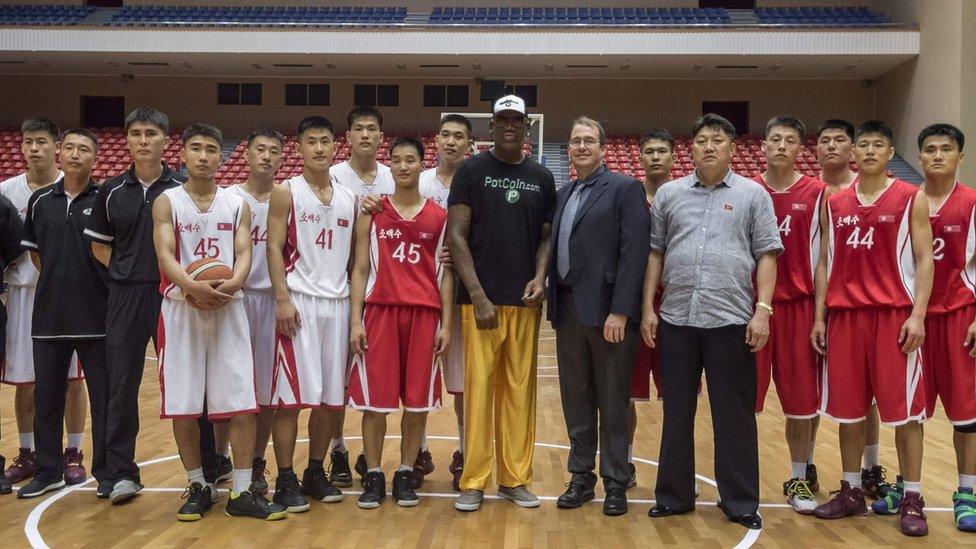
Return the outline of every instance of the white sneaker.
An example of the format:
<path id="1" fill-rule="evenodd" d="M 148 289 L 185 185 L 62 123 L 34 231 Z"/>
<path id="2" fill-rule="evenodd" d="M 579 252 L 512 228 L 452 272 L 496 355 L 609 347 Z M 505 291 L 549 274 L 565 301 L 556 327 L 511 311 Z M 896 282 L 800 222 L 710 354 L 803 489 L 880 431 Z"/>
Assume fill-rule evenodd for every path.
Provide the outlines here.
<path id="1" fill-rule="evenodd" d="M 477 511 L 481 506 L 484 495 L 483 491 L 474 489 L 467 489 L 456 498 L 454 505 L 456 510 L 463 511 Z"/>
<path id="2" fill-rule="evenodd" d="M 790 480 L 787 489 L 787 501 L 797 513 L 804 515 L 813 515 L 817 505 L 809 486 L 808 482 L 804 479 L 795 478 Z"/>

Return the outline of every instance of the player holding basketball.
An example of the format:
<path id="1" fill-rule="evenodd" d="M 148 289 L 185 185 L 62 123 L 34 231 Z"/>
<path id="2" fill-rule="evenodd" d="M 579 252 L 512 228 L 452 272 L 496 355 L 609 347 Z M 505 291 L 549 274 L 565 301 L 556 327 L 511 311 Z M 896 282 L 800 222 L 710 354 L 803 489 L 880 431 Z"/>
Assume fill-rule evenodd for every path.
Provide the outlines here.
<path id="1" fill-rule="evenodd" d="M 283 160 L 284 136 L 273 130 L 260 130 L 251 133 L 247 140 L 247 160 L 250 174 L 245 182 L 227 188 L 230 192 L 239 196 L 248 204 L 251 214 L 252 259 L 250 272 L 244 286 L 244 302 L 250 329 L 250 334 L 255 360 L 255 381 L 257 401 L 261 409 L 258 416 L 255 450 L 252 467 L 252 479 L 254 490 L 262 494 L 267 494 L 268 486 L 265 476 L 266 461 L 264 457 L 270 439 L 275 410 L 270 408 L 272 379 L 275 350 L 275 304 L 266 259 L 266 245 L 268 237 L 268 212 L 270 197 L 275 184 L 274 177 Z"/>
<path id="2" fill-rule="evenodd" d="M 422 169 L 424 145 L 416 138 L 396 138 L 391 147 L 391 166 L 397 191 L 382 200 L 384 208 L 375 214 L 363 213 L 356 224 L 356 257 L 352 275 L 350 338 L 354 358 L 349 383 L 349 405 L 364 412 L 364 444 L 367 469 L 365 489 L 358 502 L 359 508 L 376 508 L 386 496 L 385 476 L 380 466 L 386 431 L 386 414 L 399 410 L 402 404 L 400 464 L 393 478 L 393 497 L 399 506 L 415 506 L 420 502 L 413 488 L 414 465 L 424 431 L 428 412 L 441 405 L 441 373 L 436 358 L 444 355 L 451 343 L 454 290 L 452 274 L 444 270 L 437 256 L 444 240 L 447 212 L 433 201 L 422 196 L 419 191 L 419 176 Z"/>
<path id="3" fill-rule="evenodd" d="M 921 350 L 925 334 L 925 316 L 933 281 L 932 237 L 925 194 L 906 182 L 887 177 L 885 167 L 894 154 L 891 129 L 881 121 L 869 121 L 860 126 L 855 135 L 854 155 L 859 169 L 859 179 L 849 188 L 830 196 L 821 216 L 822 244 L 816 275 L 816 314 L 811 339 L 816 351 L 827 356 L 820 413 L 839 422 L 843 478 L 838 495 L 815 509 L 817 518 L 834 519 L 867 514 L 859 463 L 865 447 L 864 422 L 873 398 L 876 402 L 882 422 L 895 426 L 900 471 L 905 480 L 900 506 L 902 534 L 917 536 L 928 534 L 920 490 L 923 433 L 921 423 L 926 417 Z"/>
<path id="4" fill-rule="evenodd" d="M 232 490 L 225 511 L 228 515 L 275 520 L 284 518 L 287 510 L 251 490 L 251 481 L 257 407 L 254 385 L 254 360 L 251 350 L 248 322 L 241 290 L 249 275 L 251 260 L 250 209 L 241 197 L 217 186 L 213 178 L 220 165 L 222 136 L 218 129 L 204 124 L 193 124 L 183 132 L 181 158 L 188 171 L 187 182 L 160 195 L 153 205 L 154 243 L 163 276 L 159 288 L 164 297 L 158 336 L 161 417 L 173 419 L 174 435 L 189 482 L 186 501 L 177 512 L 179 521 L 199 521 L 217 498 L 216 486 L 205 481 L 201 464 L 198 419 L 203 412 L 205 399 L 211 420 L 230 420 L 229 437 L 233 453 Z M 228 263 L 234 274 L 227 280 L 193 280 L 184 269 L 195 261 L 210 258 Z"/>
<path id="5" fill-rule="evenodd" d="M 268 217 L 267 263 L 276 304 L 276 346 L 270 406 L 276 409 L 273 429 L 275 457 L 279 468 L 274 500 L 295 513 L 309 507 L 305 496 L 324 502 L 341 502 L 342 493 L 325 474 L 324 461 L 329 442 L 341 428 L 348 354 L 349 296 L 348 270 L 353 242 L 353 227 L 358 206 L 354 193 L 333 180 L 330 169 L 336 148 L 331 121 L 319 115 L 301 119 L 298 128 L 298 150 L 304 161 L 303 173 L 284 182 L 272 191 Z M 309 461 L 300 486 L 292 462 L 297 434 L 298 415 L 301 408 L 309 408 Z"/>
<path id="6" fill-rule="evenodd" d="M 821 181 L 797 172 L 794 166 L 803 146 L 804 125 L 798 119 L 787 116 L 777 116 L 767 122 L 765 139 L 762 146 L 767 162 L 767 169 L 754 179 L 771 194 L 779 231 L 785 250 L 777 259 L 777 276 L 772 305 L 777 314 L 770 319 L 770 341 L 756 354 L 757 374 L 757 391 L 756 412 L 760 413 L 772 377 L 786 420 L 786 438 L 791 460 L 791 475 L 782 487 L 789 503 L 800 514 L 812 514 L 817 504 L 812 493 L 819 489 L 814 465 L 808 463 L 814 418 L 818 416 L 820 364 L 817 354 L 812 347 L 795 344 L 804 340 L 814 321 L 814 275 L 820 249 L 820 223 L 819 214 L 826 187 Z"/>

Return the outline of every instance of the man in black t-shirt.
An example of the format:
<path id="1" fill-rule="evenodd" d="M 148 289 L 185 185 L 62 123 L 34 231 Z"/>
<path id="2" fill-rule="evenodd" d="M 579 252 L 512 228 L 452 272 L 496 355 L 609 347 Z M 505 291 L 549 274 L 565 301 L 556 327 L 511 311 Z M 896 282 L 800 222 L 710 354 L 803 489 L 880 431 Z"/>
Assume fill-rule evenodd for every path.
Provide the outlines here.
<path id="1" fill-rule="evenodd" d="M 455 268 L 461 279 L 458 298 L 465 351 L 464 468 L 460 483 L 462 493 L 455 502 L 456 510 L 469 511 L 479 510 L 495 457 L 500 496 L 522 507 L 539 507 L 539 499 L 527 489 L 531 482 L 535 431 L 537 347 L 547 264 L 551 253 L 550 231 L 555 201 L 555 183 L 550 171 L 521 152 L 530 127 L 523 99 L 508 95 L 495 102 L 490 130 L 494 137 L 494 147 L 463 162 L 453 177 L 449 199 L 448 240 Z"/>
<path id="2" fill-rule="evenodd" d="M 20 243 L 22 230 L 22 223 L 17 209 L 6 196 L 0 195 L 0 272 L 4 271 L 7 266 L 15 260 L 24 252 Z M 6 303 L 0 300 L 0 364 L 4 364 L 6 344 Z M 11 484 L 4 474 L 0 474 L 0 494 L 9 494 L 12 490 Z M 5 469 L 5 457 L 0 454 L 0 472 Z M 0 295 L 4 292 L 3 282 L 0 280 Z"/>

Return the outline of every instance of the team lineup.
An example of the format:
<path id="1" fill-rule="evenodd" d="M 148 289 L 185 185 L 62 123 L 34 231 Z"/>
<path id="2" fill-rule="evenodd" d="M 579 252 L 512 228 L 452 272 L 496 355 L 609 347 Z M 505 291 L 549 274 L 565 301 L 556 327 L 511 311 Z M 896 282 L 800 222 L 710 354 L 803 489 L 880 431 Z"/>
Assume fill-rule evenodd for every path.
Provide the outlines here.
<path id="1" fill-rule="evenodd" d="M 14 385 L 20 452 L 0 479 L 0 492 L 30 499 L 87 480 L 82 446 L 86 416 L 90 415 L 96 497 L 122 505 L 144 489 L 135 460 L 140 382 L 149 340 L 157 352 L 161 419 L 170 419 L 188 484 L 176 518 L 200 521 L 218 500 L 217 483 L 230 481 L 225 514 L 275 521 L 311 509 L 311 500 L 337 504 L 358 473 L 360 509 L 378 508 L 388 496 L 402 508 L 421 504 L 417 491 L 435 466 L 426 439 L 427 415 L 452 395 L 458 441 L 449 466 L 459 512 L 480 510 L 493 479 L 500 497 L 526 509 L 541 506 L 532 490 L 539 330 L 544 308 L 556 332 L 560 393 L 570 445 L 567 490 L 555 500 L 560 509 L 574 509 L 595 498 L 598 478 L 604 483 L 604 515 L 628 513 L 627 489 L 638 484 L 632 451 L 640 400 L 661 399 L 664 413 L 653 519 L 683 514 L 695 509 L 694 420 L 697 397 L 707 388 L 717 451 L 736 459 L 715 460 L 719 505 L 730 521 L 760 530 L 757 420 L 771 383 L 782 405 L 791 472 L 781 492 L 796 513 L 829 520 L 869 514 L 898 515 L 903 535 L 928 534 L 922 489 L 923 422 L 933 418 L 939 399 L 952 426 L 959 478 L 953 500 L 955 528 L 976 532 L 976 193 L 955 179 L 966 138 L 948 123 L 926 126 L 916 139 L 924 181 L 920 187 L 888 176 L 894 137 L 886 123 L 826 120 L 815 131 L 820 177 L 802 175 L 795 167 L 808 131 L 796 117 L 776 116 L 765 127 L 766 171 L 750 180 L 731 171 L 737 130 L 721 116 L 706 114 L 691 127 L 694 174 L 671 180 L 676 140 L 664 129 L 647 132 L 638 143 L 646 180 L 637 182 L 604 167 L 605 128 L 586 116 L 573 121 L 566 148 L 577 178 L 557 190 L 551 171 L 523 152 L 531 124 L 523 99 L 508 95 L 493 103 L 490 150 L 473 151 L 472 123 L 462 115 L 445 115 L 436 130 L 438 166 L 424 170 L 424 143 L 413 137 L 396 137 L 389 146 L 389 166 L 377 161 L 384 116 L 374 107 L 355 107 L 346 118 L 351 159 L 334 165 L 337 130 L 325 116 L 306 116 L 297 125 L 295 146 L 305 165 L 302 174 L 275 184 L 288 140 L 276 130 L 256 130 L 247 139 L 248 180 L 225 188 L 215 183 L 224 136 L 213 125 L 193 124 L 182 133 L 182 174 L 161 162 L 170 130 L 168 117 L 153 108 L 137 108 L 125 119 L 131 169 L 99 184 L 91 176 L 100 144 L 89 129 L 60 130 L 50 119 L 29 119 L 21 127 L 28 172 L 0 183 L 0 263 L 4 268 L 6 327 L 1 383 Z M 840 490 L 818 500 L 821 483 L 814 459 L 820 417 L 839 423 Z M 879 424 L 895 427 L 899 474 L 891 480 L 879 460 Z M 399 462 L 392 472 L 381 468 L 389 414 L 400 412 Z M 346 408 L 360 412 L 363 452 L 351 460 L 342 432 Z M 309 453 L 300 477 L 294 460 L 301 411 L 308 408 Z M 273 483 L 266 476 L 269 442 L 277 469 Z"/>

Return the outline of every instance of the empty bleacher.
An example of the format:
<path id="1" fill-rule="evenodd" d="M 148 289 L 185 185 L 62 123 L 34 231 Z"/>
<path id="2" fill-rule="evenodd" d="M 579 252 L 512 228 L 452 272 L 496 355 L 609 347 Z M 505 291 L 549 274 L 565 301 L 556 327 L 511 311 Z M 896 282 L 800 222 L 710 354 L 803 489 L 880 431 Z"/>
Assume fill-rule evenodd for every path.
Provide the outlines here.
<path id="1" fill-rule="evenodd" d="M 775 25 L 805 26 L 858 27 L 876 26 L 886 23 L 885 19 L 879 15 L 872 12 L 865 7 L 759 7 L 754 10 L 755 15 L 760 24 Z"/>
<path id="2" fill-rule="evenodd" d="M 729 23 L 729 16 L 725 9 L 717 8 L 669 8 L 642 7 L 636 8 L 582 7 L 434 7 L 429 18 L 429 25 L 493 25 L 497 26 L 520 25 L 538 26 L 611 25 L 720 25 Z"/>
<path id="3" fill-rule="evenodd" d="M 8 25 L 73 25 L 88 16 L 98 8 L 92 6 L 70 5 L 0 5 L 0 23 Z"/>
<path id="4" fill-rule="evenodd" d="M 264 7 L 236 6 L 209 6 L 205 7 L 183 6 L 127 6 L 118 11 L 110 20 L 110 25 L 137 26 L 282 26 L 350 25 L 379 26 L 402 24 L 407 14 L 406 7 L 364 7 L 360 6 L 330 7 L 319 6 L 301 7 L 270 6 Z"/>

